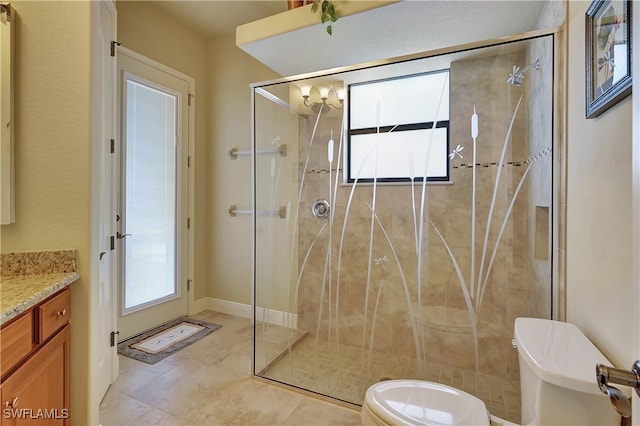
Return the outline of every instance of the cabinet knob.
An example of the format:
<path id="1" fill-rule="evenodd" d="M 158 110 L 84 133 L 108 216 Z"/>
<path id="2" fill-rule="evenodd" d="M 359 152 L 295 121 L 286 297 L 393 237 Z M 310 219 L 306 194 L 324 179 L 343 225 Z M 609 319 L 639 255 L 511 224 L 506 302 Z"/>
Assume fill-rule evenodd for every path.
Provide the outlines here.
<path id="1" fill-rule="evenodd" d="M 59 311 L 58 310 L 57 315 L 61 317 L 65 317 L 66 313 L 66 309 L 61 310 L 63 311 Z"/>
<path id="2" fill-rule="evenodd" d="M 13 408 L 13 409 L 17 408 L 19 401 L 19 397 L 15 397 L 12 401 L 5 401 L 5 408 Z"/>

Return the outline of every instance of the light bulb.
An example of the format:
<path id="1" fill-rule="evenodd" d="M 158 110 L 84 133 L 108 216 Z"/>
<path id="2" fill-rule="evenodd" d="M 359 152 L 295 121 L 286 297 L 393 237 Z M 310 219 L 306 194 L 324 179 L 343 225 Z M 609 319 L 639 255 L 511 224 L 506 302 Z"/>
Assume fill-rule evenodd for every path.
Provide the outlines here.
<path id="1" fill-rule="evenodd" d="M 304 85 L 300 86 L 301 93 L 303 97 L 307 97 L 310 95 L 311 87 L 310 85 Z"/>
<path id="2" fill-rule="evenodd" d="M 336 96 L 340 102 L 344 101 L 345 90 L 342 88 L 336 90 Z"/>
<path id="3" fill-rule="evenodd" d="M 321 87 L 317 90 L 319 90 L 321 99 L 325 100 L 328 98 L 330 89 L 327 87 Z"/>

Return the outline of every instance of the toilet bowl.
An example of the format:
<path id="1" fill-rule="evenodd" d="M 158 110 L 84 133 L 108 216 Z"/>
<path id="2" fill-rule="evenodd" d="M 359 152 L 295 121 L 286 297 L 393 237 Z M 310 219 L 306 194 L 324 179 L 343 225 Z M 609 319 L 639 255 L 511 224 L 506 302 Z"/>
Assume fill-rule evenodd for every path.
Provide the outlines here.
<path id="1" fill-rule="evenodd" d="M 483 401 L 470 394 L 455 388 L 437 383 L 415 380 L 389 380 L 372 385 L 366 392 L 361 412 L 361 418 L 363 425 L 458 425 L 489 425 L 490 421 L 488 412 Z"/>
<path id="2" fill-rule="evenodd" d="M 595 363 L 611 364 L 604 356 L 574 324 L 556 321 L 532 318 L 517 318 L 514 327 L 514 339 L 518 352 L 520 373 L 522 425 L 619 425 L 621 419 L 610 404 L 608 397 L 599 390 L 595 377 Z M 362 425 L 429 425 L 433 426 L 450 425 L 490 425 L 496 418 L 488 413 L 484 403 L 476 397 L 453 387 L 431 382 L 416 380 L 389 380 L 372 385 L 367 390 L 361 412 Z M 493 423 L 507 424 L 506 420 Z"/>

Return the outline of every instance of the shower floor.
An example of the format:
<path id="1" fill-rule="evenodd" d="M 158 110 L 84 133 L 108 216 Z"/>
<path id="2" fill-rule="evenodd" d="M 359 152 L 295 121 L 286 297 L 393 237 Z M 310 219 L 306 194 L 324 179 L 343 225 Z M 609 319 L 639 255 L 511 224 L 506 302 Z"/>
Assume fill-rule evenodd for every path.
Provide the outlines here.
<path id="1" fill-rule="evenodd" d="M 392 355 L 375 351 L 362 353 L 361 349 L 351 346 L 341 345 L 338 349 L 334 341 L 330 344 L 326 341 L 307 335 L 298 335 L 291 348 L 271 357 L 271 361 L 261 371 L 257 367 L 258 375 L 352 403 L 361 405 L 367 388 L 372 384 L 386 379 L 411 378 L 437 382 L 452 386 L 475 395 L 485 403 L 491 414 L 516 423 L 520 423 L 520 392 L 519 381 L 430 362 L 425 363 L 422 374 L 416 374 L 416 361 L 414 357 Z"/>

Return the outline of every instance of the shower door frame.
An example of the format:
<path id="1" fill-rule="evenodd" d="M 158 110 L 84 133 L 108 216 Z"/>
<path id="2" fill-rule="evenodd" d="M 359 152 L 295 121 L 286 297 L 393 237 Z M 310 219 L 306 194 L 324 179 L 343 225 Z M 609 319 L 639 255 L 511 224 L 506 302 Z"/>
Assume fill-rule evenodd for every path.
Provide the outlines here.
<path id="1" fill-rule="evenodd" d="M 252 258 L 251 291 L 253 327 L 251 369 L 252 378 L 350 408 L 359 408 L 360 405 L 270 378 L 258 375 L 256 371 L 256 330 L 259 310 L 256 297 L 257 273 L 256 232 L 257 228 L 256 201 L 256 116 L 255 112 L 257 92 L 265 93 L 261 88 L 284 83 L 292 83 L 299 80 L 336 75 L 347 72 L 422 59 L 475 49 L 493 47 L 506 44 L 551 36 L 553 49 L 552 92 L 552 179 L 551 198 L 553 203 L 551 211 L 551 252 L 550 256 L 551 268 L 551 319 L 565 321 L 566 305 L 565 289 L 566 277 L 566 169 L 566 76 L 567 64 L 563 54 L 566 50 L 567 42 L 563 26 L 544 29 L 423 52 L 359 64 L 250 84 L 251 92 L 251 209 L 252 237 L 251 246 Z"/>

